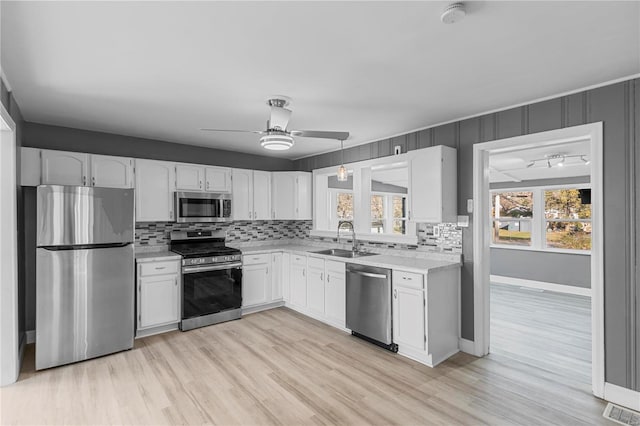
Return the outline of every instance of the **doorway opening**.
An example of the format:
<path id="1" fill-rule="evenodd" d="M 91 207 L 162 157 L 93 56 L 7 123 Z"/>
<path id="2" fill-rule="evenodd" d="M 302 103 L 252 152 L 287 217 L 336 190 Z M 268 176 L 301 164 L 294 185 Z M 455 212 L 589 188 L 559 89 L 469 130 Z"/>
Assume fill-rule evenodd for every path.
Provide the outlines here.
<path id="1" fill-rule="evenodd" d="M 570 375 L 573 380 L 591 382 L 593 394 L 602 398 L 604 385 L 603 262 L 602 249 L 602 123 L 586 125 L 488 142 L 474 145 L 474 309 L 475 355 L 482 356 L 491 352 L 551 371 Z"/>

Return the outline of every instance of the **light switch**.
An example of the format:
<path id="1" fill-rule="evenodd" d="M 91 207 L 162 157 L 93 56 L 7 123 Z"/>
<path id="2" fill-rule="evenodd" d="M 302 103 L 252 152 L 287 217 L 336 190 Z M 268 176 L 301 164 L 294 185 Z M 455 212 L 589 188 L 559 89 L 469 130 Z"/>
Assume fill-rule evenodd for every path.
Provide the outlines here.
<path id="1" fill-rule="evenodd" d="M 467 213 L 473 213 L 473 199 L 468 199 L 467 202 Z"/>

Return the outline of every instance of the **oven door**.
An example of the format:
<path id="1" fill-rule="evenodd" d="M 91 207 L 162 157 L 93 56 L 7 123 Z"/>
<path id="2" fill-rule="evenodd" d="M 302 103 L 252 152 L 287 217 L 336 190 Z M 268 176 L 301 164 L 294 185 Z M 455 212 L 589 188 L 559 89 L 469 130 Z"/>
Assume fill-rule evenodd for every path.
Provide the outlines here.
<path id="1" fill-rule="evenodd" d="M 231 220 L 231 194 L 207 193 L 175 192 L 175 200 L 176 222 L 218 222 Z"/>
<path id="2" fill-rule="evenodd" d="M 240 309 L 242 304 L 242 271 L 241 262 L 231 264 L 204 266 L 191 266 L 182 268 L 183 287 L 182 320 L 221 312 L 234 309 Z"/>

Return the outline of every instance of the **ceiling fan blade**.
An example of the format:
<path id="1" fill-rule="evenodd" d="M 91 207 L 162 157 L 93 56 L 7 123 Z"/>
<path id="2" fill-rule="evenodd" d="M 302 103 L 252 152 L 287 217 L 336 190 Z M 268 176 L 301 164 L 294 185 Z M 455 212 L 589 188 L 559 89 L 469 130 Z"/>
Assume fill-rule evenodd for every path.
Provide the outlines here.
<path id="1" fill-rule="evenodd" d="M 339 140 L 346 140 L 349 136 L 349 132 L 325 131 L 301 130 L 291 130 L 289 133 L 293 136 L 303 137 L 318 138 L 332 139 Z"/>
<path id="2" fill-rule="evenodd" d="M 203 131 L 222 132 L 231 132 L 250 133 L 263 134 L 267 132 L 263 131 L 249 130 L 240 130 L 220 129 L 202 128 L 199 130 Z"/>
<path id="3" fill-rule="evenodd" d="M 271 114 L 269 122 L 269 129 L 279 129 L 285 131 L 292 113 L 292 111 L 283 107 L 271 106 Z"/>

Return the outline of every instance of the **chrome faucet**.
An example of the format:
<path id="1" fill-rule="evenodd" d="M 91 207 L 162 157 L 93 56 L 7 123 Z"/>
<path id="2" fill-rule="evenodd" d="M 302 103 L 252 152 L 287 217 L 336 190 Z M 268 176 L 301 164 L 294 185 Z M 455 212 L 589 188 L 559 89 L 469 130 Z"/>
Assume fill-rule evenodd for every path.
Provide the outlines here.
<path id="1" fill-rule="evenodd" d="M 337 242 L 340 243 L 340 230 L 345 224 L 349 226 L 351 230 L 352 234 L 352 250 L 353 252 L 357 252 L 357 242 L 354 228 L 353 223 L 352 221 L 339 221 L 338 225 L 337 236 Z"/>

